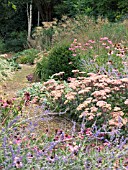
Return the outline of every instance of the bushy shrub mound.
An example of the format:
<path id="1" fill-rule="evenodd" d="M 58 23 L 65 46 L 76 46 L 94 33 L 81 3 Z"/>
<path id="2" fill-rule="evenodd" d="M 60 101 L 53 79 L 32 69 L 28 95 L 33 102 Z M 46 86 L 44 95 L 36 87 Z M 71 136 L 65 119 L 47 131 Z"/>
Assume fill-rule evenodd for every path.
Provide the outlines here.
<path id="1" fill-rule="evenodd" d="M 1 37 L 0 38 L 0 54 L 5 52 L 5 45 Z"/>
<path id="2" fill-rule="evenodd" d="M 5 46 L 6 52 L 10 52 L 11 51 L 16 52 L 24 50 L 25 46 L 27 46 L 27 32 L 25 31 L 22 31 L 18 32 L 13 32 L 9 34 L 8 35 L 6 38 L 5 42 Z"/>
<path id="3" fill-rule="evenodd" d="M 38 55 L 38 50 L 34 49 L 28 49 L 21 52 L 19 52 L 13 57 L 13 61 L 14 59 L 17 63 L 24 64 L 34 64 L 35 57 L 36 59 L 38 57 L 37 53 Z"/>
<path id="4" fill-rule="evenodd" d="M 61 76 L 63 80 L 67 80 L 67 78 L 73 75 L 72 72 L 73 69 L 78 69 L 79 67 L 79 57 L 76 57 L 72 56 L 72 51 L 69 51 L 69 44 L 64 43 L 59 45 L 59 44 L 52 49 L 47 57 L 43 57 L 43 58 L 41 62 L 42 63 L 38 63 L 36 69 L 36 74 L 41 80 L 45 80 L 47 79 L 54 74 L 60 72 L 64 72 L 65 74 Z"/>

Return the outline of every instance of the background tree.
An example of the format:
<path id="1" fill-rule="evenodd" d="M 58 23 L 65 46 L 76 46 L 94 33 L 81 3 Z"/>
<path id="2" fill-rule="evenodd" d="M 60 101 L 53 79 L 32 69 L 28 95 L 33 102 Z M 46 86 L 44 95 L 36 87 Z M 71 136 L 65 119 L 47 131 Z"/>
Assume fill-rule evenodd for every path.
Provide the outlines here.
<path id="1" fill-rule="evenodd" d="M 68 0 L 64 0 L 56 6 L 55 7 L 55 12 L 56 14 L 61 16 L 63 14 L 67 15 L 71 17 L 75 17 L 77 15 L 81 14 L 85 15 L 92 16 L 96 19 L 98 18 L 98 16 L 105 18 L 108 18 L 110 22 L 111 21 L 113 22 L 121 19 L 125 16 L 128 16 L 128 6 L 126 1 L 124 0 L 97 0 L 71 0 L 73 1 Z"/>
<path id="2" fill-rule="evenodd" d="M 75 17 L 78 15 L 84 15 L 93 16 L 96 20 L 98 17 L 107 18 L 113 22 L 122 20 L 128 17 L 128 8 L 127 1 L 125 0 L 108 0 L 110 1 L 104 0 L 70 0 L 33 0 L 32 7 L 31 4 L 31 0 L 0 0 L 0 38 L 5 44 L 8 50 L 16 51 L 21 50 L 26 46 L 27 42 L 27 32 L 29 32 L 28 36 L 30 39 L 31 31 L 31 27 L 33 29 L 37 26 L 37 22 L 40 26 L 43 22 L 48 21 L 52 21 L 53 19 L 54 18 L 61 19 L 62 15 L 66 15 L 70 17 Z M 32 11 L 31 15 L 27 15 L 27 3 L 29 8 L 31 6 L 33 10 Z M 29 19 L 33 17 L 33 20 Z M 29 12 L 31 11 L 30 9 Z M 40 20 L 39 18 L 40 15 Z"/>
<path id="3" fill-rule="evenodd" d="M 57 4 L 59 4 L 63 2 L 63 0 L 33 0 L 33 1 L 37 7 L 37 8 L 40 13 L 42 20 L 43 21 L 51 21 L 52 20 L 54 16 L 54 11 L 55 13 L 54 8 L 56 5 Z"/>

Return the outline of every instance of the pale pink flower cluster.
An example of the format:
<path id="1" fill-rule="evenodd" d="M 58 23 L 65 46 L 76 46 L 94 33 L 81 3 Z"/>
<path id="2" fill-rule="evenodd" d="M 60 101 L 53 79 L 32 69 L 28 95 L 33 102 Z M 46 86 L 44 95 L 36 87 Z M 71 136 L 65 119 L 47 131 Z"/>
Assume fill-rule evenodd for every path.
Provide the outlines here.
<path id="1" fill-rule="evenodd" d="M 124 103 L 124 104 L 128 105 L 128 99 L 126 99 Z"/>
<path id="2" fill-rule="evenodd" d="M 56 89 L 58 90 L 53 90 L 50 95 L 52 98 L 53 96 L 53 100 L 57 100 L 61 98 L 63 93 L 63 90 L 60 90 Z"/>
<path id="3" fill-rule="evenodd" d="M 64 72 L 61 72 L 53 74 L 53 78 L 55 76 L 61 76 L 65 73 Z"/>
<path id="4" fill-rule="evenodd" d="M 110 113 L 112 115 L 112 119 L 109 120 L 109 124 L 111 126 L 109 127 L 114 126 L 121 128 L 124 124 L 125 126 L 128 121 L 128 118 L 123 118 L 124 114 L 123 111 L 115 111 Z"/>
<path id="5" fill-rule="evenodd" d="M 74 78 L 70 78 L 68 79 L 68 83 L 61 81 L 56 81 L 52 79 L 44 83 L 45 88 L 43 88 L 47 91 L 46 95 L 50 102 L 54 103 L 55 105 L 58 103 L 66 107 L 67 104 L 73 114 L 78 114 L 78 117 L 83 118 L 81 117 L 86 117 L 86 120 L 91 121 L 95 120 L 95 118 L 103 116 L 105 116 L 106 122 L 108 119 L 109 125 L 110 126 L 116 126 L 119 118 L 120 118 L 121 121 L 120 126 L 121 127 L 126 124 L 127 120 L 127 119 L 123 118 L 125 117 L 124 111 L 122 111 L 122 107 L 118 105 L 119 106 L 116 105 L 117 101 L 113 101 L 115 102 L 114 108 L 113 106 L 113 102 L 108 100 L 113 97 L 117 94 L 121 92 L 122 95 L 126 94 L 126 90 L 128 87 L 128 78 L 116 79 L 112 79 L 110 78 L 106 75 L 97 74 L 93 73 L 88 73 L 88 77 L 84 77 L 80 74 L 79 70 L 73 70 L 74 75 L 77 73 L 78 76 Z M 128 99 L 124 99 L 124 106 L 128 104 Z"/>
<path id="6" fill-rule="evenodd" d="M 67 100 L 71 100 L 70 101 L 75 99 L 75 96 L 78 94 L 75 92 L 68 92 L 65 96 Z"/>

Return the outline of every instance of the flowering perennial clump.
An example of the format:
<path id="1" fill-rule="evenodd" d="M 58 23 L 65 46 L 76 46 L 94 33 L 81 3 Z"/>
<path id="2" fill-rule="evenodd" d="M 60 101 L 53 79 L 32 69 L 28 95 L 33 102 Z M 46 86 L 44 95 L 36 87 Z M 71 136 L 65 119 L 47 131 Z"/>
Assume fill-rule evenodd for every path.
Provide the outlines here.
<path id="1" fill-rule="evenodd" d="M 104 73 L 109 75 L 109 77 L 113 77 L 112 76 L 116 77 L 127 76 L 128 62 L 128 49 L 124 42 L 114 44 L 108 37 L 103 37 L 98 40 L 93 40 L 91 39 L 89 40 L 85 43 L 81 43 L 76 39 L 74 39 L 74 40 L 69 49 L 69 50 L 73 52 L 73 55 L 74 57 L 79 56 L 81 61 L 81 66 L 86 73 L 91 72 L 89 71 Z"/>
<path id="2" fill-rule="evenodd" d="M 128 87 L 128 78 L 111 78 L 107 75 L 102 74 L 88 73 L 87 77 L 82 76 L 80 70 L 73 70 L 74 76 L 73 78 L 68 78 L 68 82 L 60 80 L 51 79 L 46 82 L 44 82 L 40 91 L 40 96 L 36 96 L 38 99 L 39 103 L 45 103 L 45 108 L 55 111 L 63 111 L 67 110 L 67 116 L 77 121 L 81 121 L 83 117 L 85 118 L 87 123 L 86 126 L 90 127 L 96 121 L 98 126 L 101 127 L 103 124 L 107 126 L 109 130 L 119 127 L 123 130 L 123 133 L 126 133 L 126 129 L 128 121 L 127 115 L 128 111 L 127 103 L 128 97 L 127 99 Z M 77 72 L 77 77 L 76 75 Z"/>
<path id="3" fill-rule="evenodd" d="M 21 116 L 17 116 L 14 123 L 12 120 L 7 128 L 2 128 L 0 139 L 1 144 L 0 157 L 0 167 L 3 169 L 34 169 L 32 170 L 41 169 L 51 169 L 56 170 L 57 167 L 61 168 L 72 168 L 85 169 L 106 168 L 110 168 L 112 169 L 119 168 L 127 169 L 127 147 L 126 149 L 127 138 L 121 137 L 120 135 L 120 131 L 118 128 L 108 133 L 104 125 L 100 130 L 95 124 L 90 128 L 85 128 L 86 124 L 84 120 L 82 121 L 81 126 L 78 131 L 76 126 L 76 122 L 73 122 L 73 125 L 71 131 L 67 132 L 61 129 L 55 129 L 52 135 L 49 134 L 49 128 L 39 134 L 36 129 L 39 123 L 42 119 L 31 117 L 31 119 L 25 119 Z M 40 116 L 44 117 L 45 113 Z"/>

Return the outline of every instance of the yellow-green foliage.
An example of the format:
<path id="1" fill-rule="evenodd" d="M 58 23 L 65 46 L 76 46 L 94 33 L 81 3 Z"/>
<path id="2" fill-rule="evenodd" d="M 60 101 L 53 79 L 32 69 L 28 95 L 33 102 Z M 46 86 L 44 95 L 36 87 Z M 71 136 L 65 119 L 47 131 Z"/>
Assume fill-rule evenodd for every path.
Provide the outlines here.
<path id="1" fill-rule="evenodd" d="M 2 81 L 6 79 L 7 77 L 10 78 L 11 78 L 12 74 L 13 67 L 9 65 L 11 64 L 6 60 L 2 58 L 0 58 L 0 81 Z"/>

